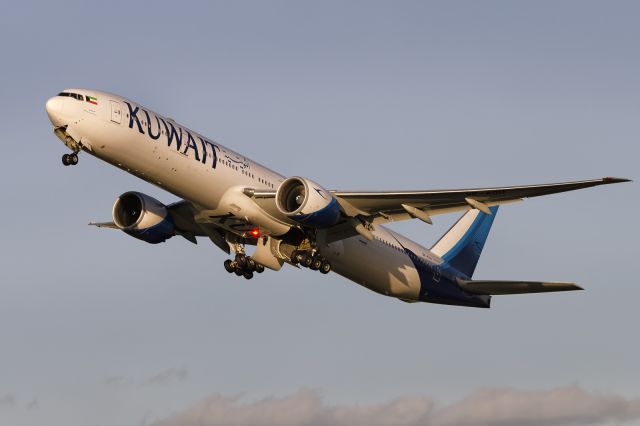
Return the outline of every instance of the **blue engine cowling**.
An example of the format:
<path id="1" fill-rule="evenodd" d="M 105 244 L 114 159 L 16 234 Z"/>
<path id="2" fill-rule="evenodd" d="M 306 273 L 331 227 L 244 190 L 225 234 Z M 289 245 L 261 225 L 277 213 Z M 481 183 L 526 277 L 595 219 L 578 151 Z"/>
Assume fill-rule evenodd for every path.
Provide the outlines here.
<path id="1" fill-rule="evenodd" d="M 163 242 L 175 235 L 175 228 L 172 218 L 164 204 L 145 194 L 137 192 L 127 192 L 118 197 L 114 204 L 112 214 L 114 224 L 126 233 L 136 238 L 152 244 Z"/>
<path id="2" fill-rule="evenodd" d="M 282 182 L 277 191 L 276 196 L 276 204 L 280 213 L 301 224 L 308 226 L 320 228 L 325 228 L 333 225 L 337 223 L 340 217 L 340 206 L 335 198 L 326 190 L 314 182 L 302 177 L 291 177 Z"/>

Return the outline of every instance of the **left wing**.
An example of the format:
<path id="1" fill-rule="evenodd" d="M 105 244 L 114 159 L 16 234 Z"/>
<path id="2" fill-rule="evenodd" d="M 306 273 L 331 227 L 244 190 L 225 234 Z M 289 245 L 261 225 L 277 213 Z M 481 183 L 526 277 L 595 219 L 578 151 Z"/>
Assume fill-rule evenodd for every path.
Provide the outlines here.
<path id="1" fill-rule="evenodd" d="M 520 201 L 524 198 L 528 198 L 576 190 L 596 186 L 631 181 L 623 178 L 606 177 L 600 179 L 533 185 L 422 191 L 343 191 L 337 190 L 329 191 L 340 205 L 343 215 L 340 221 L 326 230 L 324 240 L 329 243 L 359 234 L 368 239 L 373 239 L 372 231 L 375 225 L 395 221 L 407 220 L 416 218 L 428 223 L 432 223 L 431 216 L 472 209 L 476 209 L 491 215 L 490 207 Z M 247 188 L 244 193 L 252 198 L 266 210 L 269 204 L 273 204 L 277 191 L 266 191 Z"/>
<path id="2" fill-rule="evenodd" d="M 358 216 L 370 218 L 370 223 L 378 223 L 415 218 L 430 222 L 430 216 L 475 208 L 484 212 L 490 214 L 488 207 L 518 201 L 524 198 L 535 197 L 603 185 L 630 181 L 622 178 L 605 177 L 601 179 L 534 185 L 427 191 L 369 192 L 337 191 L 331 191 L 338 201 L 348 216 Z"/>

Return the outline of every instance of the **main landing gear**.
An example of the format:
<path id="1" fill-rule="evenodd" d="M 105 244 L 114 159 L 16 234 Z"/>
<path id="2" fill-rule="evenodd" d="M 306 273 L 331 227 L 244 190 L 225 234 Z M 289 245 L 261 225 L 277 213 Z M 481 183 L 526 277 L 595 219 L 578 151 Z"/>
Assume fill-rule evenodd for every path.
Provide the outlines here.
<path id="1" fill-rule="evenodd" d="M 316 252 L 313 252 L 301 250 L 295 250 L 291 257 L 292 263 L 301 265 L 310 269 L 319 271 L 323 274 L 328 274 L 331 270 L 331 265 L 329 261 Z"/>
<path id="2" fill-rule="evenodd" d="M 78 164 L 78 156 L 76 152 L 74 152 L 70 154 L 64 154 L 62 157 L 62 162 L 64 166 L 74 165 Z"/>
<path id="3" fill-rule="evenodd" d="M 239 253 L 235 255 L 235 260 L 228 259 L 224 261 L 224 266 L 227 272 L 234 273 L 238 276 L 244 276 L 245 279 L 249 279 L 253 278 L 253 272 L 260 273 L 264 272 L 264 266 L 256 262 L 251 257 L 244 254 Z"/>

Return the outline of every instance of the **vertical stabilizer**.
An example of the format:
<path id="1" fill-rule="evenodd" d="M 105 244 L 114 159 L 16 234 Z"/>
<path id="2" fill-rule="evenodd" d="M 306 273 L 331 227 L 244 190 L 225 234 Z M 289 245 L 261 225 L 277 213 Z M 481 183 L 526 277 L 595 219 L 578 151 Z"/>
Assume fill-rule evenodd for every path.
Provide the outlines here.
<path id="1" fill-rule="evenodd" d="M 497 212 L 498 206 L 490 207 L 491 216 L 476 209 L 472 209 L 463 215 L 440 239 L 431 249 L 431 252 L 444 259 L 447 264 L 462 273 L 471 278 L 473 274 Z"/>

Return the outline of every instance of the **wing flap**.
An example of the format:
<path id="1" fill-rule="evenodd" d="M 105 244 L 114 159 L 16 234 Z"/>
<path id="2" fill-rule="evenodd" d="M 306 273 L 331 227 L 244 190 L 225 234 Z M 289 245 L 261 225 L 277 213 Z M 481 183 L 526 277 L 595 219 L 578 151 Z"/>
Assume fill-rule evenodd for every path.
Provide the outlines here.
<path id="1" fill-rule="evenodd" d="M 485 280 L 458 280 L 458 285 L 469 293 L 484 295 L 505 295 L 550 292 L 565 291 L 583 290 L 583 288 L 572 282 L 552 282 L 530 281 L 507 281 Z"/>

